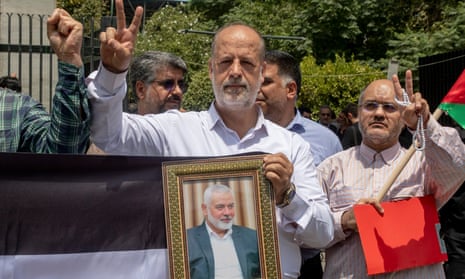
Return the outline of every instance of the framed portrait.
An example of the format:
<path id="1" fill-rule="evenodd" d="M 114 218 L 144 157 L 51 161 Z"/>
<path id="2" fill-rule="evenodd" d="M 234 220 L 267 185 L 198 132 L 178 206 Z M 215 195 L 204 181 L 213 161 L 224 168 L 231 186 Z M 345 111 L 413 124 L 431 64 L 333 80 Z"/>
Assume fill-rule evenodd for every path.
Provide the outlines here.
<path id="1" fill-rule="evenodd" d="M 211 266 L 215 261 L 215 250 L 217 256 L 222 252 L 227 252 L 228 260 L 235 261 L 235 272 L 242 272 L 246 278 L 281 278 L 281 272 L 274 198 L 270 183 L 264 176 L 262 168 L 264 155 L 240 155 L 228 157 L 163 162 L 163 184 L 165 208 L 165 219 L 169 256 L 169 262 L 170 278 L 199 278 L 206 277 L 207 272 L 213 272 L 215 267 Z M 234 246 L 229 246 L 225 251 L 217 250 L 224 246 L 210 243 L 210 232 L 215 232 L 218 227 L 220 232 L 227 232 L 231 228 L 230 238 Z M 236 252 L 237 258 L 229 256 L 232 248 Z M 219 266 L 226 263 L 216 257 Z"/>

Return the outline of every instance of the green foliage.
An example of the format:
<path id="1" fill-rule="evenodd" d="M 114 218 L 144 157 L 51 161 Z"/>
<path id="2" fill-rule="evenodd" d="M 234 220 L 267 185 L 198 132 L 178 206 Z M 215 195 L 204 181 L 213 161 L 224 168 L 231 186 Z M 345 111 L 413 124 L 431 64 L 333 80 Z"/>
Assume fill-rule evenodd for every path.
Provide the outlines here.
<path id="1" fill-rule="evenodd" d="M 155 12 L 150 19 L 147 20 L 143 31 L 138 37 L 136 48 L 136 54 L 150 50 L 156 50 L 170 52 L 182 58 L 186 63 L 188 67 L 188 72 L 189 88 L 184 97 L 183 104 L 183 108 L 187 110 L 198 110 L 207 108 L 213 97 L 210 82 L 208 76 L 208 61 L 210 54 L 212 35 L 182 32 L 184 30 L 209 31 L 213 30 L 212 23 L 203 19 L 201 14 L 195 11 L 186 9 L 186 5 L 179 5 L 177 6 L 166 6 Z"/>
<path id="2" fill-rule="evenodd" d="M 194 72 L 191 76 L 191 81 L 189 85 L 189 88 L 183 99 L 182 107 L 187 110 L 194 111 L 207 110 L 214 98 L 214 96 L 210 79 L 208 73 L 208 65 L 206 65 L 201 69 Z"/>
<path id="3" fill-rule="evenodd" d="M 179 30 L 213 31 L 228 22 L 240 20 L 254 27 L 264 35 L 304 37 L 303 41 L 274 39 L 266 39 L 267 48 L 284 50 L 302 61 L 303 81 L 303 89 L 298 102 L 307 105 L 315 110 L 321 104 L 329 104 L 338 111 L 347 102 L 357 100 L 360 90 L 375 78 L 382 78 L 386 75 L 379 69 L 385 69 L 390 59 L 395 57 L 400 63 L 400 73 L 407 68 L 415 69 L 420 57 L 460 49 L 465 43 L 465 1 L 441 0 L 415 0 L 407 1 L 385 0 L 264 0 L 260 1 L 240 0 L 191 0 L 188 5 L 167 6 L 161 9 L 145 22 L 144 31 L 139 37 L 136 53 L 148 50 L 160 50 L 175 53 L 187 62 L 190 74 L 190 86 L 183 105 L 188 110 L 206 109 L 214 97 L 212 91 L 207 69 L 207 63 L 210 53 L 211 35 L 190 33 L 182 34 Z M 352 57 L 348 62 L 344 57 Z"/>
<path id="4" fill-rule="evenodd" d="M 189 6 L 192 10 L 201 11 L 204 15 L 205 19 L 210 20 L 216 20 L 223 15 L 228 13 L 230 9 L 237 5 L 240 0 L 192 0 L 189 2 Z"/>
<path id="5" fill-rule="evenodd" d="M 310 108 L 313 112 L 317 112 L 320 105 L 326 104 L 333 108 L 337 113 L 349 102 L 353 102 L 357 103 L 360 92 L 365 87 L 373 80 L 386 77 L 384 73 L 360 62 L 353 59 L 346 61 L 345 57 L 336 55 L 334 62 L 328 61 L 323 65 L 318 65 L 314 57 L 311 56 L 305 57 L 301 63 L 302 79 L 302 89 L 298 101 L 298 106 L 303 105 Z"/>
<path id="6" fill-rule="evenodd" d="M 182 32 L 182 30 L 196 30 L 207 31 L 212 30 L 212 26 L 211 22 L 202 20 L 201 14 L 193 11 L 187 11 L 184 5 L 176 6 L 165 6 L 153 14 L 151 18 L 146 21 L 143 32 L 138 37 L 136 54 L 149 50 L 155 50 L 171 52 L 183 58 L 186 62 L 190 71 L 195 71 L 202 68 L 207 62 L 210 55 L 210 48 L 212 36 L 203 34 L 187 33 Z"/>
<path id="7" fill-rule="evenodd" d="M 443 20 L 432 25 L 430 33 L 423 30 L 414 30 L 408 29 L 401 33 L 397 33 L 394 39 L 389 41 L 389 49 L 386 53 L 387 57 L 394 57 L 401 62 L 400 70 L 403 71 L 407 69 L 417 70 L 418 62 L 418 58 L 461 49 L 465 46 L 465 2 L 459 2 L 457 6 L 449 6 L 445 7 L 442 16 Z"/>
<path id="8" fill-rule="evenodd" d="M 286 51 L 293 55 L 299 59 L 308 54 L 311 49 L 311 41 L 307 38 L 303 37 L 296 26 L 300 25 L 300 19 L 294 16 L 288 17 L 282 15 L 288 15 L 297 14 L 299 10 L 299 6 L 291 2 L 283 1 L 253 1 L 241 0 L 239 4 L 229 10 L 229 12 L 219 18 L 219 22 L 220 26 L 230 22 L 239 21 L 245 22 L 258 30 L 265 37 L 267 49 L 278 49 Z M 304 40 L 288 39 L 282 39 L 282 37 L 290 37 L 295 38 L 302 37 Z"/>

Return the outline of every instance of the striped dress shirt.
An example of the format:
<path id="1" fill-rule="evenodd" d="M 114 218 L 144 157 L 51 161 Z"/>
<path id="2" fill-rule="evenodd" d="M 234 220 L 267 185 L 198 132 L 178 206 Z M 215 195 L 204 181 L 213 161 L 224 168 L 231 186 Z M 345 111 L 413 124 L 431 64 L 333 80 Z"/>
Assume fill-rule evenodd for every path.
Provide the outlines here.
<path id="1" fill-rule="evenodd" d="M 322 162 L 318 167 L 320 182 L 328 197 L 333 216 L 335 220 L 335 238 L 326 250 L 326 266 L 324 278 L 354 278 L 358 279 L 367 278 L 445 278 L 442 264 L 437 264 L 368 277 L 359 234 L 354 232 L 346 233 L 342 230 L 341 219 L 343 212 L 348 210 L 361 198 L 376 197 L 384 183 L 402 159 L 406 151 L 399 143 L 379 153 L 369 148 L 363 144 L 353 147 L 337 154 Z M 426 133 L 426 147 L 424 152 L 416 152 L 390 188 L 383 201 L 404 199 L 410 197 L 432 194 L 435 198 L 438 209 L 446 202 L 460 186 L 465 179 L 465 147 L 455 129 L 443 127 L 431 117 L 428 123 Z"/>

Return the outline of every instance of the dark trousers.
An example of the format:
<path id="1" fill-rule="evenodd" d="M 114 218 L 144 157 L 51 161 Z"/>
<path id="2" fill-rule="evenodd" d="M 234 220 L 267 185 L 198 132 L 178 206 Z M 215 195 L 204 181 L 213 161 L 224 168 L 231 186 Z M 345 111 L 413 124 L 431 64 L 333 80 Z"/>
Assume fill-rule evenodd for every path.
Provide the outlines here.
<path id="1" fill-rule="evenodd" d="M 463 234 L 454 233 L 453 231 L 450 231 L 444 238 L 448 254 L 448 261 L 444 263 L 444 268 L 446 275 L 446 279 L 465 279 L 465 235 Z"/>
<path id="2" fill-rule="evenodd" d="M 452 260 L 445 263 L 444 266 L 445 271 L 447 279 L 465 279 L 465 262 L 456 261 Z"/>
<path id="3" fill-rule="evenodd" d="M 299 279 L 321 279 L 323 275 L 323 272 L 320 257 L 320 253 L 318 253 L 315 257 L 308 259 L 304 262 L 303 263 L 300 271 L 301 273 Z"/>

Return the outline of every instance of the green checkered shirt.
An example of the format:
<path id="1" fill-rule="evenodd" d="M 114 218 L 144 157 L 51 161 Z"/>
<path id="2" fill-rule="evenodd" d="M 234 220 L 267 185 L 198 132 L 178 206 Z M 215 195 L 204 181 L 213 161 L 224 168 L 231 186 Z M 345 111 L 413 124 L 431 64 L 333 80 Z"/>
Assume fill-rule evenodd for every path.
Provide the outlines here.
<path id="1" fill-rule="evenodd" d="M 61 62 L 58 63 L 59 78 L 53 99 L 53 107 L 50 115 L 42 105 L 29 96 L 23 95 L 0 87 L 0 152 L 24 152 L 47 153 L 85 153 L 88 145 L 90 130 L 89 126 L 90 114 L 87 96 L 87 90 L 81 68 Z"/>

